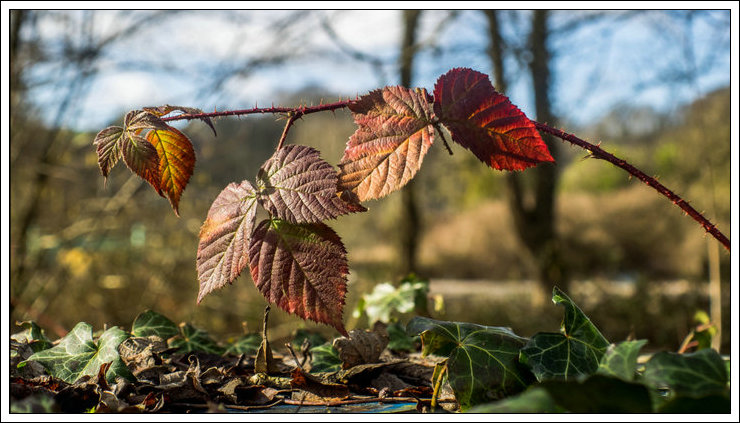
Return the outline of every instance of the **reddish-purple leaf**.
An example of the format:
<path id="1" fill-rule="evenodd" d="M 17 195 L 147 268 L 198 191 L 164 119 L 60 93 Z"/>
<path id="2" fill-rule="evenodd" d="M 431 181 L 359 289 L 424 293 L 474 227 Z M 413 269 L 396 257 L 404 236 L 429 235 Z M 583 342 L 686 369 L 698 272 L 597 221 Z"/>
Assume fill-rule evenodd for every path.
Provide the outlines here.
<path id="1" fill-rule="evenodd" d="M 257 179 L 260 203 L 272 216 L 295 223 L 311 223 L 335 218 L 341 215 L 356 211 L 336 194 L 338 180 L 336 172 L 330 164 L 319 157 L 319 152 L 311 147 L 296 145 L 288 145 L 277 151 L 260 169 Z"/>
<path id="2" fill-rule="evenodd" d="M 121 145 L 120 141 L 123 134 L 123 127 L 113 126 L 100 131 L 96 136 L 94 142 L 98 157 L 98 162 L 102 175 L 107 178 L 111 168 L 122 158 Z"/>
<path id="3" fill-rule="evenodd" d="M 167 130 L 151 130 L 147 135 L 147 140 L 156 148 L 159 158 L 160 187 L 168 198 L 175 212 L 179 217 L 178 208 L 179 202 L 182 192 L 185 188 L 193 172 L 195 164 L 195 153 L 192 144 L 186 135 L 174 128 Z"/>
<path id="4" fill-rule="evenodd" d="M 180 106 L 164 105 L 165 106 L 153 107 L 144 107 L 143 110 L 152 114 L 158 117 L 161 117 L 169 114 L 175 111 L 180 111 L 186 114 L 203 114 L 204 112 L 200 109 Z M 216 136 L 216 131 L 214 125 L 209 117 L 199 118 L 208 125 Z"/>
<path id="5" fill-rule="evenodd" d="M 522 170 L 542 162 L 550 162 L 554 161 L 533 123 L 503 95 L 496 92 L 487 75 L 465 68 L 455 68 L 439 78 L 434 88 L 434 110 L 441 123 L 447 127 L 454 141 L 471 150 L 478 159 L 495 169 L 504 170 Z"/>
<path id="6" fill-rule="evenodd" d="M 433 115 L 431 99 L 425 89 L 412 89 L 396 86 L 373 91 L 349 106 L 359 127 L 349 140 L 339 167 L 339 191 L 352 191 L 360 201 L 380 198 L 402 187 L 413 178 L 420 167 L 424 157 L 434 138 Z"/>
<path id="7" fill-rule="evenodd" d="M 126 135 L 122 140 L 122 147 L 121 147 L 123 159 L 130 170 L 146 181 L 161 195 L 163 195 L 160 186 L 159 163 L 159 158 L 156 149 L 151 143 L 141 136 L 124 131 Z"/>
<path id="8" fill-rule="evenodd" d="M 256 207 L 256 196 L 254 188 L 248 181 L 244 181 L 240 184 L 231 183 L 219 194 L 209 209 L 208 215 L 200 231 L 197 258 L 197 268 L 200 287 L 197 302 L 200 303 L 205 296 L 213 290 L 221 288 L 227 283 L 232 283 L 239 275 L 247 264 L 249 259 L 248 254 L 249 242 L 255 221 Z"/>
<path id="9" fill-rule="evenodd" d="M 342 316 L 347 288 L 348 267 L 345 248 L 337 234 L 329 227 L 322 223 L 293 224 L 283 220 L 267 219 L 258 224 L 253 233 L 249 248 L 251 275 L 258 289 L 269 302 L 277 304 L 281 308 L 302 318 L 330 325 L 347 337 L 347 333 L 342 322 Z"/>

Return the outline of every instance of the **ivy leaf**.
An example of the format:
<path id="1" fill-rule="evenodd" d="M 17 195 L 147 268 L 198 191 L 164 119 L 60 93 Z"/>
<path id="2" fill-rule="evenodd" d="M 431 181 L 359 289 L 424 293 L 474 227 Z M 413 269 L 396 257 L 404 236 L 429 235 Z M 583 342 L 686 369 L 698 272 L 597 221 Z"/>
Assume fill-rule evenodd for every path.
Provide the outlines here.
<path id="1" fill-rule="evenodd" d="M 294 223 L 316 223 L 355 211 L 337 195 L 338 178 L 335 170 L 330 164 L 319 157 L 319 152 L 311 147 L 296 145 L 288 145 L 280 149 L 260 167 L 257 179 L 257 186 L 260 194 L 258 198 L 261 205 L 274 217 Z"/>
<path id="2" fill-rule="evenodd" d="M 113 362 L 106 375 L 106 379 L 110 382 L 114 381 L 116 376 L 128 377 L 125 364 L 121 361 L 118 351 L 118 347 L 129 335 L 118 327 L 113 327 L 105 331 L 95 343 L 93 339 L 91 325 L 80 321 L 55 347 L 37 352 L 27 359 L 27 361 L 36 361 L 43 365 L 51 375 L 72 384 L 84 375 L 95 376 L 104 363 Z"/>
<path id="3" fill-rule="evenodd" d="M 645 365 L 644 377 L 647 382 L 659 388 L 669 388 L 673 396 L 687 396 L 696 398 L 707 395 L 722 394 L 727 390 L 728 374 L 722 357 L 713 349 L 704 349 L 690 354 L 680 354 L 669 352 L 660 352 L 655 354 Z"/>
<path id="4" fill-rule="evenodd" d="M 601 374 L 616 377 L 626 381 L 633 381 L 636 373 L 637 361 L 640 349 L 648 342 L 645 340 L 636 340 L 632 341 L 625 341 L 618 344 L 611 344 L 608 348 L 600 363 L 597 374 Z"/>
<path id="5" fill-rule="evenodd" d="M 349 106 L 358 128 L 350 138 L 339 166 L 339 191 L 351 191 L 362 201 L 380 198 L 402 187 L 415 176 L 434 138 L 433 115 L 431 99 L 425 89 L 417 89 L 413 90 L 398 86 L 372 91 Z"/>
<path id="6" fill-rule="evenodd" d="M 448 356 L 447 365 L 448 380 L 462 409 L 466 409 L 473 405 L 486 403 L 498 398 L 518 392 L 526 388 L 532 381 L 532 376 L 526 369 L 519 365 L 519 351 L 527 342 L 526 338 L 519 337 L 508 328 L 484 326 L 468 323 L 439 321 L 422 317 L 414 317 L 407 326 L 407 334 L 421 334 L 423 356 L 432 353 L 443 356 Z"/>
<path id="7" fill-rule="evenodd" d="M 473 152 L 476 157 L 484 163 L 497 170 L 522 170 L 542 162 L 555 162 L 545 144 L 531 121 L 503 95 L 495 91 L 487 75 L 465 68 L 456 68 L 451 70 L 437 80 L 434 91 L 434 111 L 441 123 L 448 128 L 454 141 Z"/>
<path id="8" fill-rule="evenodd" d="M 147 135 L 147 140 L 155 147 L 159 160 L 159 173 L 160 177 L 159 186 L 169 200 L 175 212 L 179 216 L 178 207 L 181 195 L 193 173 L 195 162 L 195 153 L 191 141 L 182 133 L 173 127 L 168 130 L 152 130 Z"/>
<path id="9" fill-rule="evenodd" d="M 330 342 L 310 348 L 311 358 L 312 356 L 310 373 L 329 372 L 336 372 L 341 370 L 343 362 L 339 357 L 339 353 Z"/>
<path id="10" fill-rule="evenodd" d="M 144 107 L 143 110 L 148 112 L 158 117 L 161 117 L 169 114 L 175 111 L 180 111 L 186 114 L 202 114 L 204 113 L 201 109 L 189 107 L 178 106 L 168 105 L 156 107 Z M 210 127 L 214 134 L 214 136 L 217 136 L 216 131 L 211 119 L 207 117 L 198 118 L 206 123 Z"/>
<path id="11" fill-rule="evenodd" d="M 121 140 L 123 133 L 123 128 L 118 126 L 113 126 L 102 130 L 95 136 L 94 143 L 98 157 L 98 162 L 102 175 L 107 178 L 112 167 L 122 158 L 121 145 Z"/>
<path id="12" fill-rule="evenodd" d="M 171 338 L 168 342 L 168 346 L 172 348 L 178 348 L 179 352 L 186 352 L 200 351 L 215 354 L 221 354 L 225 351 L 210 337 L 206 331 L 196 328 L 188 323 L 180 323 L 178 331 L 178 336 Z"/>
<path id="13" fill-rule="evenodd" d="M 324 223 L 296 224 L 277 219 L 266 219 L 257 226 L 253 233 L 249 248 L 249 264 L 252 278 L 257 288 L 269 302 L 274 303 L 287 312 L 297 314 L 299 317 L 330 325 L 347 337 L 347 333 L 342 322 L 342 314 L 345 301 L 348 267 L 345 248 L 337 234 Z"/>
<path id="14" fill-rule="evenodd" d="M 260 346 L 262 340 L 260 334 L 249 334 L 240 337 L 228 346 L 225 352 L 237 355 L 243 354 L 250 355 L 254 355 L 257 351 Z"/>
<path id="15" fill-rule="evenodd" d="M 17 322 L 16 325 L 26 328 L 24 330 L 11 336 L 11 339 L 21 343 L 28 344 L 33 351 L 34 352 L 38 352 L 50 348 L 52 345 L 51 341 L 47 338 L 43 330 L 33 321 L 26 321 L 22 322 Z"/>
<path id="16" fill-rule="evenodd" d="M 200 287 L 197 301 L 199 304 L 206 295 L 216 289 L 222 288 L 226 283 L 232 283 L 240 274 L 248 262 L 248 255 L 249 241 L 255 221 L 256 209 L 256 194 L 254 189 L 248 181 L 244 181 L 239 184 L 231 183 L 217 196 L 210 208 L 206 219 L 200 231 L 197 258 L 197 268 Z"/>
<path id="17" fill-rule="evenodd" d="M 132 325 L 132 335 L 136 337 L 140 337 L 157 336 L 162 339 L 166 340 L 180 333 L 178 327 L 178 326 L 168 318 L 158 313 L 151 310 L 147 310 L 136 317 Z"/>
<path id="18" fill-rule="evenodd" d="M 598 369 L 600 361 L 607 348 L 609 343 L 587 317 L 562 291 L 555 287 L 553 291 L 553 302 L 562 305 L 565 309 L 565 314 L 561 327 L 561 333 L 539 333 L 533 336 L 521 351 L 521 358 L 532 370 L 539 381 L 554 379 L 569 380 L 580 376 L 593 374 Z"/>

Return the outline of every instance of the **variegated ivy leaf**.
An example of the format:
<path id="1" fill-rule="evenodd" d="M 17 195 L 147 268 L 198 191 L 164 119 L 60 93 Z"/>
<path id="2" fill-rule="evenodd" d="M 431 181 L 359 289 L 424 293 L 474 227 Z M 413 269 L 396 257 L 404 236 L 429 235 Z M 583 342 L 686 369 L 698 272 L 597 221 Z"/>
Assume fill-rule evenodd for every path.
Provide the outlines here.
<path id="1" fill-rule="evenodd" d="M 197 268 L 200 287 L 197 302 L 200 303 L 205 296 L 213 290 L 221 288 L 227 283 L 231 283 L 237 278 L 248 262 L 249 241 L 254 226 L 257 200 L 254 188 L 248 181 L 244 181 L 240 184 L 231 183 L 222 191 L 213 203 L 208 213 L 206 220 L 200 230 L 197 258 Z"/>
<path id="2" fill-rule="evenodd" d="M 348 336 L 341 319 L 345 302 L 348 268 L 345 248 L 337 234 L 329 227 L 322 223 L 294 224 L 280 219 L 265 219 L 255 228 L 249 247 L 251 277 L 258 289 L 269 302 L 274 303 L 287 312 L 295 314 L 304 319 L 308 319 L 332 326 L 344 335 Z"/>
<path id="3" fill-rule="evenodd" d="M 338 178 L 334 169 L 330 164 L 319 157 L 319 152 L 311 147 L 296 145 L 289 145 L 280 149 L 261 167 L 257 177 L 257 187 L 260 194 L 258 198 L 260 203 L 272 216 L 295 223 L 314 223 L 359 210 L 351 207 L 337 195 Z"/>

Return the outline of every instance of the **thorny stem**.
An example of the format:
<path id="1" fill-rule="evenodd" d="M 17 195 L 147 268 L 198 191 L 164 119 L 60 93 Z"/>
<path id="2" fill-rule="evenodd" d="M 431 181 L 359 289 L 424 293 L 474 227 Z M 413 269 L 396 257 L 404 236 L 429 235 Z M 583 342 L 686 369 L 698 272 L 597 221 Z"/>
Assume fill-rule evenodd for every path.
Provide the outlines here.
<path id="1" fill-rule="evenodd" d="M 655 179 L 636 168 L 625 161 L 603 150 L 597 145 L 592 144 L 573 135 L 533 120 L 532 121 L 536 128 L 580 147 L 590 152 L 592 157 L 610 162 L 614 165 L 623 169 L 660 193 L 668 198 L 696 221 L 709 233 L 721 243 L 730 252 L 730 240 L 721 232 L 712 223 L 680 197 Z M 322 104 L 315 106 L 256 108 L 196 114 L 184 114 L 163 118 L 162 121 L 188 120 L 229 116 L 236 116 L 254 114 L 287 114 L 289 117 L 279 142 L 277 149 L 282 147 L 288 132 L 293 123 L 304 115 L 326 111 L 333 111 L 346 108 L 355 101 L 348 99 L 326 104 Z M 442 135 L 443 142 L 449 153 L 453 154 L 446 140 Z M 439 129 L 435 123 L 435 127 L 441 135 L 442 133 Z"/>
<path id="2" fill-rule="evenodd" d="M 592 157 L 610 162 L 614 165 L 623 169 L 660 193 L 668 198 L 675 204 L 683 210 L 702 226 L 708 232 L 713 236 L 730 252 L 730 240 L 721 232 L 707 219 L 679 196 L 653 178 L 626 162 L 603 150 L 598 146 L 583 140 L 571 134 L 552 128 L 545 124 L 536 121 L 532 121 L 535 126 L 541 131 L 546 132 L 589 151 Z"/>

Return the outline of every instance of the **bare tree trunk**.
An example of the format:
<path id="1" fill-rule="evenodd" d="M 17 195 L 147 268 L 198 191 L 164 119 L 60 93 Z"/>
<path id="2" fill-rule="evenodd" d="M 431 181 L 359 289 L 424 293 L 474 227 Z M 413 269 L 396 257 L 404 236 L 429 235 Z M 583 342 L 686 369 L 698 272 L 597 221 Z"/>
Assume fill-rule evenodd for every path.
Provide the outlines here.
<path id="1" fill-rule="evenodd" d="M 555 190 L 559 176 L 557 169 L 553 164 L 546 163 L 529 170 L 524 174 L 513 172 L 507 173 L 508 198 L 517 231 L 522 242 L 532 255 L 537 266 L 538 278 L 545 290 L 549 291 L 555 284 L 566 291 L 570 282 L 561 255 L 560 243 L 555 230 Z M 534 91 L 537 120 L 553 126 L 556 120 L 551 110 L 549 97 L 550 81 L 550 55 L 547 45 L 548 31 L 547 26 L 548 10 L 535 10 L 532 17 L 532 28 L 529 41 L 529 47 L 532 57 L 530 65 Z M 503 92 L 506 88 L 504 76 L 503 47 L 496 11 L 485 11 L 488 19 L 491 43 L 490 53 L 494 69 L 496 89 Z M 559 145 L 550 135 L 543 135 L 543 139 L 547 145 L 553 158 L 557 161 L 559 157 Z"/>
<path id="2" fill-rule="evenodd" d="M 402 190 L 401 249 L 402 255 L 401 270 L 404 274 L 417 273 L 417 254 L 420 229 L 420 216 L 416 199 L 416 188 L 413 178 Z M 416 31 L 421 10 L 404 10 L 403 15 L 403 37 L 402 41 L 399 67 L 400 75 L 400 84 L 405 87 L 410 87 L 412 82 L 412 76 L 415 52 Z"/>

